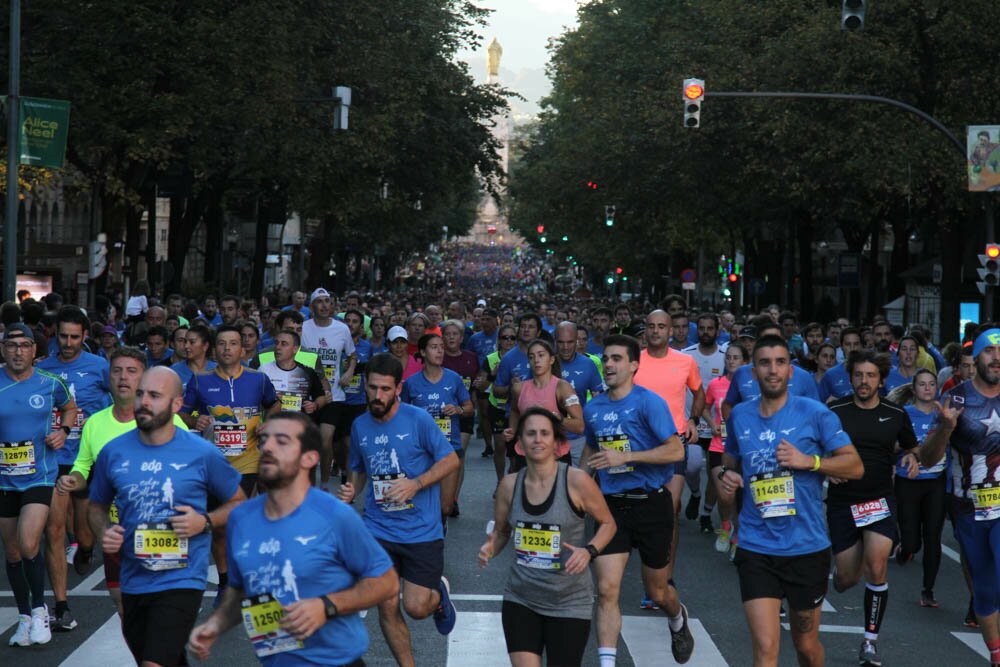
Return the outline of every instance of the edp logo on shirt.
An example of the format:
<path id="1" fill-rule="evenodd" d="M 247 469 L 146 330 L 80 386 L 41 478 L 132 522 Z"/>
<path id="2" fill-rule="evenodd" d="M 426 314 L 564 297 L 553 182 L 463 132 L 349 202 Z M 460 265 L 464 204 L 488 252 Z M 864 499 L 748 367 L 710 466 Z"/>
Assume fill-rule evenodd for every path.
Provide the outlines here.
<path id="1" fill-rule="evenodd" d="M 385 445 L 389 443 L 389 439 L 387 435 L 381 434 L 375 437 L 375 445 Z"/>
<path id="2" fill-rule="evenodd" d="M 162 469 L 162 463 L 154 459 L 154 460 L 141 463 L 141 471 L 146 472 L 150 472 L 159 473 Z"/>
<path id="3" fill-rule="evenodd" d="M 760 433 L 759 438 L 761 441 L 772 442 L 776 439 L 776 433 L 769 429 Z"/>
<path id="4" fill-rule="evenodd" d="M 266 542 L 262 542 L 259 547 L 259 553 L 263 555 L 277 555 L 281 549 L 280 541 L 273 538 Z"/>

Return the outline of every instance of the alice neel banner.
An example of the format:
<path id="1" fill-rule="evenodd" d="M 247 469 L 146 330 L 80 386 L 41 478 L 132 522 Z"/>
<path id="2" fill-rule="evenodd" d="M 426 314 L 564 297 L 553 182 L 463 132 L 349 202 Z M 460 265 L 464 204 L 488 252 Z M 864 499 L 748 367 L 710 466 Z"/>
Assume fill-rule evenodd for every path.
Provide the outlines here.
<path id="1" fill-rule="evenodd" d="M 19 164 L 55 168 L 63 168 L 68 132 L 70 102 L 43 98 L 21 97 L 19 113 Z M 4 95 L 3 101 L 6 108 L 7 99 Z"/>
<path id="2" fill-rule="evenodd" d="M 967 126 L 967 144 L 969 187 L 969 191 L 1000 191 L 1000 126 L 993 125 L 989 126 Z"/>

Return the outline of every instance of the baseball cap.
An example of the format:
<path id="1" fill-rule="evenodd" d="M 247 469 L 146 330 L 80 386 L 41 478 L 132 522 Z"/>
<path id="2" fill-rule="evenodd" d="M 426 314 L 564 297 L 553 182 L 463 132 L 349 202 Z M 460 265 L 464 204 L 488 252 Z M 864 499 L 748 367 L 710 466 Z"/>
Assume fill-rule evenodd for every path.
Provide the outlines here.
<path id="1" fill-rule="evenodd" d="M 101 334 L 111 334 L 117 336 L 117 331 L 114 326 L 110 325 L 105 325 L 101 330 Z"/>
<path id="2" fill-rule="evenodd" d="M 27 325 L 18 322 L 8 325 L 5 331 L 5 339 L 8 339 L 16 337 L 23 337 L 27 338 L 33 342 L 36 342 L 32 330 Z"/>
<path id="3" fill-rule="evenodd" d="M 314 290 L 311 295 L 310 299 L 310 303 L 311 303 L 318 298 L 325 297 L 331 297 L 330 293 L 324 288 L 321 287 Z"/>
<path id="4" fill-rule="evenodd" d="M 972 354 L 974 358 L 976 357 L 987 347 L 1000 345 L 1000 328 L 991 328 L 980 334 L 975 340 L 973 347 Z"/>
<path id="5" fill-rule="evenodd" d="M 408 335 L 406 331 L 403 327 L 397 325 L 390 328 L 387 334 L 387 341 L 392 342 L 399 339 L 399 338 L 408 339 Z"/>
<path id="6" fill-rule="evenodd" d="M 738 338 L 746 338 L 755 339 L 757 331 L 755 326 L 749 325 L 741 328 L 739 333 Z"/>
<path id="7" fill-rule="evenodd" d="M 487 306 L 487 301 L 484 299 L 478 299 L 476 303 L 477 306 L 481 306 L 483 307 Z"/>

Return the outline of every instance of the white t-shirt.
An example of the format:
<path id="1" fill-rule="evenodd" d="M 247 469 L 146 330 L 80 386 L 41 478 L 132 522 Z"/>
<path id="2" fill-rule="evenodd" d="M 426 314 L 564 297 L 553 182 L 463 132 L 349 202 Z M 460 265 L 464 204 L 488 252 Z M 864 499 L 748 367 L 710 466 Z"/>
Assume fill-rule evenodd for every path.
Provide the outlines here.
<path id="1" fill-rule="evenodd" d="M 307 351 L 317 353 L 329 382 L 333 401 L 343 401 L 347 398 L 339 383 L 342 367 L 347 359 L 355 353 L 355 346 L 349 329 L 346 324 L 334 319 L 326 327 L 320 327 L 313 318 L 304 322 L 301 337 L 301 348 Z"/>
<path id="2" fill-rule="evenodd" d="M 693 357 L 697 366 L 702 380 L 703 388 L 707 392 L 708 383 L 725 373 L 725 352 L 728 346 L 721 344 L 717 344 L 717 348 L 714 353 L 707 355 L 700 353 L 698 344 L 684 348 L 683 353 Z M 697 419 L 700 439 L 711 438 L 711 426 L 702 418 Z M 693 395 L 689 390 L 686 399 L 685 411 L 689 416 L 693 405 Z"/>
<path id="3" fill-rule="evenodd" d="M 133 296 L 128 299 L 125 313 L 126 317 L 130 317 L 142 315 L 144 313 L 148 310 L 148 302 L 145 295 L 141 295 L 139 296 Z"/>

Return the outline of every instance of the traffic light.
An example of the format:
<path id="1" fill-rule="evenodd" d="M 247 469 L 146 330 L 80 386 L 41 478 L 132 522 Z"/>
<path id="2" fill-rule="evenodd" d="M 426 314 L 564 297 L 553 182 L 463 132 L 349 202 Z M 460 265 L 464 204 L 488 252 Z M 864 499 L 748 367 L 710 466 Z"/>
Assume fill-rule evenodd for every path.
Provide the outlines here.
<path id="1" fill-rule="evenodd" d="M 540 238 L 540 242 L 544 244 L 545 243 L 547 242 L 547 238 L 545 236 L 541 236 Z"/>
<path id="2" fill-rule="evenodd" d="M 739 275 L 736 273 L 730 273 L 728 276 L 728 280 L 731 284 L 735 284 L 739 279 Z"/>
<path id="3" fill-rule="evenodd" d="M 107 268 L 107 256 L 108 252 L 106 243 L 107 239 L 106 234 L 100 232 L 95 240 L 89 243 L 89 251 L 88 274 L 90 279 L 95 279 L 101 276 Z"/>
<path id="4" fill-rule="evenodd" d="M 623 272 L 623 268 L 621 267 L 616 267 L 615 272 L 617 275 L 621 275 Z"/>
<path id="5" fill-rule="evenodd" d="M 700 116 L 701 104 L 704 98 L 705 90 L 705 84 L 704 80 L 694 78 L 684 79 L 683 90 L 684 116 L 684 126 L 690 128 L 696 128 L 700 127 Z"/>
<path id="6" fill-rule="evenodd" d="M 588 180 L 586 184 L 588 190 L 596 191 L 598 189 L 598 185 L 595 181 L 589 180 Z"/>
<path id="7" fill-rule="evenodd" d="M 865 0 L 843 0 L 842 11 L 842 29 L 853 32 L 864 29 L 865 9 Z"/>
<path id="8" fill-rule="evenodd" d="M 986 287 L 996 287 L 1000 282 L 1000 245 L 993 243 L 987 243 L 983 254 L 978 255 L 978 257 L 981 268 L 977 269 L 980 279 L 977 283 L 977 287 L 981 294 L 985 294 Z"/>
<path id="9" fill-rule="evenodd" d="M 544 233 L 545 229 L 544 225 L 538 225 L 536 229 L 539 234 L 540 234 Z"/>
<path id="10" fill-rule="evenodd" d="M 605 205 L 605 223 L 607 227 L 613 227 L 616 211 L 616 207 L 613 205 Z"/>

